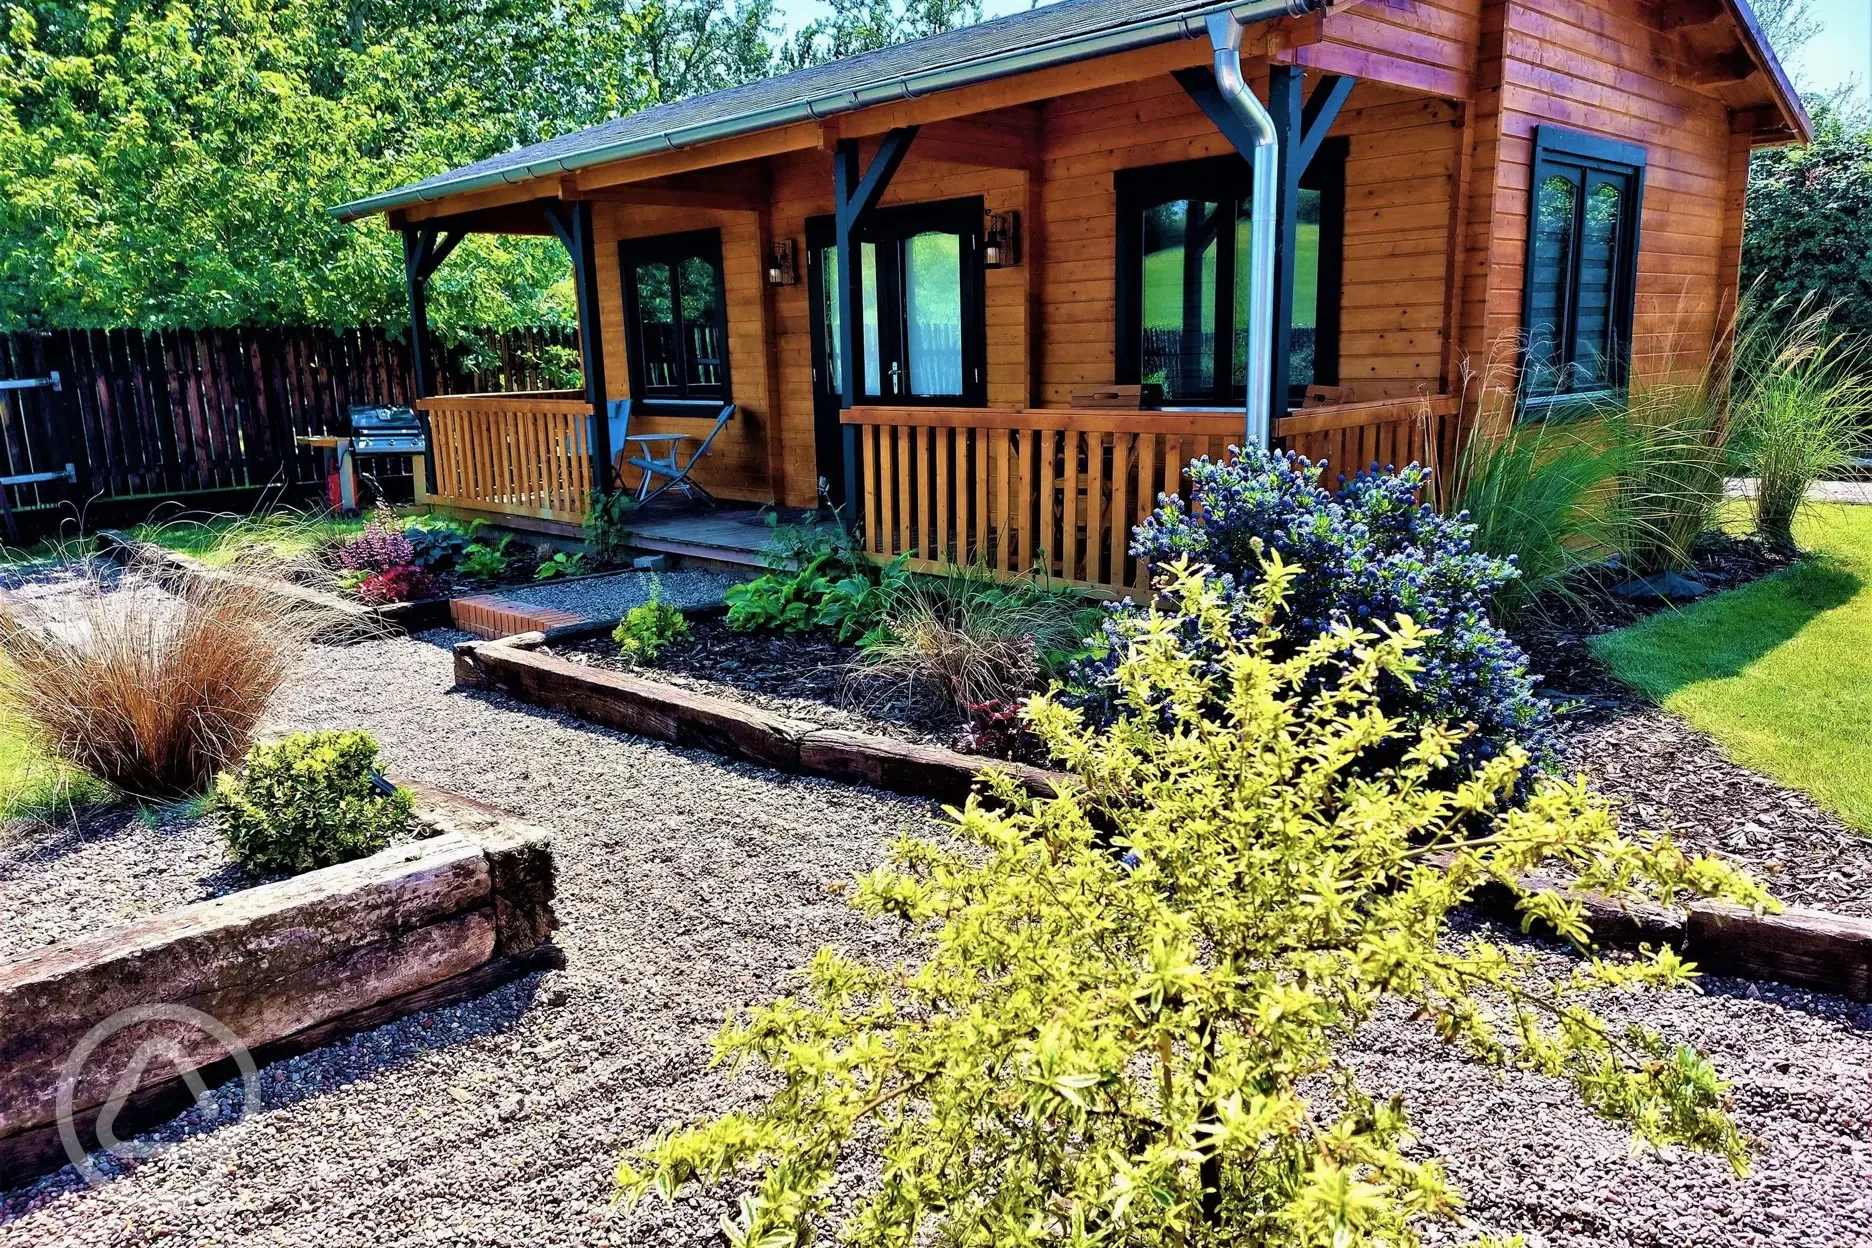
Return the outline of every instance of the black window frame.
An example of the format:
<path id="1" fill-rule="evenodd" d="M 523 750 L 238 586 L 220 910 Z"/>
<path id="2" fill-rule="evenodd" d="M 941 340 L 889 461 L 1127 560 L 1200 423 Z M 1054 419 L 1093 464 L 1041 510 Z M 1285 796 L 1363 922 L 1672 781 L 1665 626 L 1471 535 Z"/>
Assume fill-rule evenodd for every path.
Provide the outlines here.
<path id="1" fill-rule="evenodd" d="M 1523 419 L 1590 408 L 1626 393 L 1630 380 L 1637 274 L 1648 153 L 1645 147 L 1550 125 L 1538 125 L 1533 136 L 1523 277 L 1522 342 L 1517 382 Z M 1607 307 L 1612 339 L 1604 383 L 1583 389 L 1572 388 L 1575 372 L 1583 235 L 1590 177 L 1594 174 L 1627 179 L 1630 199 L 1621 214 L 1612 268 L 1613 290 Z M 1581 191 L 1576 200 L 1569 242 L 1570 264 L 1559 301 L 1562 323 L 1554 333 L 1560 348 L 1555 372 L 1563 387 L 1550 392 L 1533 393 L 1530 362 L 1538 339 L 1535 324 L 1535 274 L 1540 258 L 1536 226 L 1540 189 L 1545 178 L 1556 169 L 1578 172 Z"/>
<path id="2" fill-rule="evenodd" d="M 624 328 L 631 393 L 636 410 L 651 416 L 687 416 L 715 418 L 722 407 L 733 402 L 729 344 L 728 307 L 720 228 L 698 230 L 628 239 L 619 241 L 619 271 L 623 291 Z M 680 373 L 684 380 L 675 388 L 679 393 L 653 393 L 645 380 L 645 365 L 635 272 L 643 264 L 662 263 L 669 265 L 673 275 L 681 261 L 697 257 L 711 263 L 715 278 L 715 299 L 721 313 L 720 395 L 691 395 L 686 362 Z M 673 292 L 678 346 L 686 351 L 679 292 Z"/>
<path id="3" fill-rule="evenodd" d="M 1141 378 L 1142 314 L 1143 214 L 1147 208 L 1178 199 L 1204 199 L 1234 203 L 1251 201 L 1253 168 L 1237 154 L 1116 171 L 1114 178 L 1117 219 L 1115 337 L 1115 382 L 1136 385 Z M 1300 407 L 1308 385 L 1332 386 L 1340 383 L 1340 349 L 1346 213 L 1345 174 L 1349 143 L 1343 136 L 1325 139 L 1300 181 L 1301 188 L 1320 191 L 1320 231 L 1314 377 L 1289 384 L 1288 406 Z M 1247 259 L 1235 255 L 1235 222 L 1218 231 L 1215 351 L 1212 376 L 1230 380 L 1202 397 L 1164 396 L 1164 407 L 1235 407 L 1246 401 L 1245 387 L 1233 383 L 1235 299 L 1221 297 L 1226 273 L 1232 295 L 1235 274 L 1246 278 Z"/>
<path id="4" fill-rule="evenodd" d="M 955 407 L 983 407 L 987 406 L 986 317 L 986 268 L 982 242 L 986 203 L 980 195 L 873 209 L 854 233 L 854 246 L 868 242 L 877 246 L 879 359 L 884 368 L 896 360 L 908 374 L 906 306 L 903 279 L 903 246 L 912 236 L 929 231 L 952 232 L 961 238 L 960 266 L 962 394 L 955 395 L 888 394 L 880 383 L 877 395 L 868 394 L 863 342 L 862 293 L 857 307 L 860 323 L 854 327 L 853 372 L 857 405 Z M 830 218 L 816 218 L 808 222 L 809 233 L 830 230 Z M 850 261 L 859 266 L 859 283 L 862 292 L 862 262 L 855 256 Z M 823 316 L 814 298 L 813 316 Z"/>

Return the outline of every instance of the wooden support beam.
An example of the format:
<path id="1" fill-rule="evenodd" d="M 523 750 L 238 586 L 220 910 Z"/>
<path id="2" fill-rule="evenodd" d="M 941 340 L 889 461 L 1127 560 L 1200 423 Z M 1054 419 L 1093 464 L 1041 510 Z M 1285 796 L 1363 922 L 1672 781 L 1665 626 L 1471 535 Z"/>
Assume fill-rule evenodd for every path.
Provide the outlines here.
<path id="1" fill-rule="evenodd" d="M 861 315 L 860 266 L 854 245 L 855 235 L 869 213 L 874 210 L 909 150 L 919 128 L 911 126 L 887 132 L 867 167 L 861 173 L 857 141 L 841 139 L 834 154 L 835 243 L 838 256 L 838 290 L 840 346 L 840 389 L 842 406 L 847 409 L 857 406 L 858 386 L 857 365 Z M 838 503 L 848 522 L 855 520 L 860 506 L 857 427 L 848 425 L 842 429 L 843 469 Z"/>
<path id="2" fill-rule="evenodd" d="M 1300 122 L 1299 158 L 1295 164 L 1301 174 L 1310 166 L 1358 80 L 1344 75 L 1325 75 L 1308 97 Z"/>
<path id="3" fill-rule="evenodd" d="M 1294 295 L 1298 241 L 1298 207 L 1301 177 L 1313 154 L 1307 150 L 1302 72 L 1296 65 L 1274 65 L 1269 68 L 1268 107 L 1278 138 L 1276 165 L 1277 172 L 1273 327 L 1271 355 L 1269 430 L 1289 412 L 1291 384 L 1290 372 Z M 1242 260 L 1237 261 L 1238 283 L 1244 270 Z M 1330 116 L 1319 129 L 1320 138 L 1331 121 Z M 1317 137 L 1312 148 L 1317 152 Z"/>
<path id="4" fill-rule="evenodd" d="M 611 451 L 596 255 L 595 250 L 593 205 L 589 200 L 548 202 L 545 209 L 548 221 L 572 260 L 586 400 L 591 410 L 589 441 L 593 488 L 604 493 L 611 489 Z"/>
<path id="5" fill-rule="evenodd" d="M 426 297 L 426 281 L 433 268 L 428 262 L 434 248 L 437 232 L 432 228 L 405 226 L 403 230 L 404 257 L 410 324 L 410 348 L 412 364 L 412 400 L 420 400 L 430 395 L 430 379 L 427 366 L 428 328 Z M 424 456 L 426 492 L 432 495 L 437 492 L 434 455 Z M 417 403 L 417 412 L 426 443 L 430 442 L 430 423 L 427 415 Z"/>
<path id="6" fill-rule="evenodd" d="M 1665 31 L 1670 32 L 1712 25 L 1724 19 L 1728 14 L 1719 0 L 1669 0 L 1661 9 L 1661 25 Z"/>
<path id="7" fill-rule="evenodd" d="M 1747 52 L 1738 49 L 1706 61 L 1691 75 L 1691 82 L 1698 86 L 1712 86 L 1727 85 L 1745 81 L 1756 73 L 1759 67 Z"/>

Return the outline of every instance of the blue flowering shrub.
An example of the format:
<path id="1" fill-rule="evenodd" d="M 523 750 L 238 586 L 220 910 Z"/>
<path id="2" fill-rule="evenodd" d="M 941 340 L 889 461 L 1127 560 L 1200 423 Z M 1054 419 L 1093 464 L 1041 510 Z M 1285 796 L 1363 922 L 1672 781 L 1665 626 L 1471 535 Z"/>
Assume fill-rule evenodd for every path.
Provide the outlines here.
<path id="1" fill-rule="evenodd" d="M 1302 570 L 1284 605 L 1283 629 L 1295 648 L 1341 624 L 1373 628 L 1405 615 L 1428 633 L 1420 653 L 1421 669 L 1412 678 L 1388 675 L 1380 686 L 1380 706 L 1412 730 L 1434 723 L 1473 726 L 1458 751 L 1454 769 L 1464 775 L 1518 743 L 1541 765 L 1551 754 L 1551 710 L 1537 692 L 1523 652 L 1487 615 L 1491 598 L 1517 574 L 1512 564 L 1475 550 L 1467 515 L 1443 516 L 1417 500 L 1430 475 L 1415 464 L 1399 472 L 1362 471 L 1334 494 L 1319 486 L 1320 467 L 1294 455 L 1250 450 L 1228 464 L 1200 460 L 1191 466 L 1193 505 L 1173 496 L 1133 532 L 1132 552 L 1160 571 L 1181 560 L 1215 570 L 1245 635 L 1261 627 L 1246 609 L 1269 551 Z M 1077 671 L 1072 700 L 1099 721 L 1116 719 L 1114 679 L 1123 642 L 1142 609 L 1126 602 L 1105 625 L 1113 652 Z"/>

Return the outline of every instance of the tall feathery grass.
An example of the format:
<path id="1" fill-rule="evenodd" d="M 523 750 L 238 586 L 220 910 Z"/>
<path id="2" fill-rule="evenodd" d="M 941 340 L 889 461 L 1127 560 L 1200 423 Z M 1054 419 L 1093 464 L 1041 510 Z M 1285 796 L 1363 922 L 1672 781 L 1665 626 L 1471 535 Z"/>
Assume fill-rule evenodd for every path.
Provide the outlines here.
<path id="1" fill-rule="evenodd" d="M 1814 483 L 1847 473 L 1872 447 L 1867 420 L 1872 411 L 1872 365 L 1865 342 L 1832 328 L 1833 307 L 1808 299 L 1785 311 L 1778 303 L 1745 314 L 1738 333 L 1736 391 L 1733 410 L 1735 463 L 1755 482 L 1752 503 L 1756 532 L 1768 546 L 1789 554 L 1795 550 L 1793 528 Z"/>
<path id="2" fill-rule="evenodd" d="M 261 717 L 321 622 L 318 613 L 279 595 L 263 594 L 238 578 L 186 578 L 161 589 L 151 577 L 83 566 L 67 590 L 30 599 L 0 598 L 0 708 L 47 754 L 129 796 L 164 800 L 201 792 L 214 775 L 245 755 Z"/>

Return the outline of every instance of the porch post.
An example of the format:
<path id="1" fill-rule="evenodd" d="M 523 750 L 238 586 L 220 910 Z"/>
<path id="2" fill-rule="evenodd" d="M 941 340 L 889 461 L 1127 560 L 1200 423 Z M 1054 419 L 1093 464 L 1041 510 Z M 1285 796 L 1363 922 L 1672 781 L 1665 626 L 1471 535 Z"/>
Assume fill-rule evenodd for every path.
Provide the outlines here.
<path id="1" fill-rule="evenodd" d="M 1271 65 L 1269 71 L 1269 113 L 1280 137 L 1275 156 L 1278 181 L 1276 200 L 1274 310 L 1273 321 L 1269 427 L 1271 433 L 1290 408 L 1290 372 L 1295 279 L 1298 238 L 1297 221 L 1300 176 L 1304 170 L 1304 155 L 1298 149 L 1302 132 L 1302 71 L 1294 65 Z"/>
<path id="2" fill-rule="evenodd" d="M 432 390 L 428 367 L 429 338 L 426 293 L 427 280 L 460 242 L 464 232 L 456 231 L 445 235 L 436 227 L 405 226 L 403 230 L 406 288 L 410 313 L 410 343 L 414 400 L 430 397 Z M 432 452 L 424 458 L 425 489 L 428 494 L 436 493 L 435 456 Z M 418 416 L 426 444 L 431 440 L 429 418 L 418 408 Z"/>
<path id="3" fill-rule="evenodd" d="M 565 247 L 572 262 L 585 395 L 592 412 L 589 438 L 594 486 L 602 493 L 611 490 L 612 454 L 600 314 L 593 223 L 593 203 L 588 200 L 554 200 L 543 205 L 547 221 Z"/>
<path id="4" fill-rule="evenodd" d="M 862 176 L 859 171 L 858 146 L 855 140 L 839 140 L 834 153 L 835 242 L 838 258 L 838 288 L 841 408 L 850 409 L 858 404 L 856 354 L 861 337 L 860 265 L 853 239 L 868 214 L 875 208 L 915 137 L 917 127 L 911 126 L 888 131 Z M 847 425 L 841 428 L 842 478 L 835 501 L 850 525 L 859 515 L 861 478 L 856 427 Z"/>

